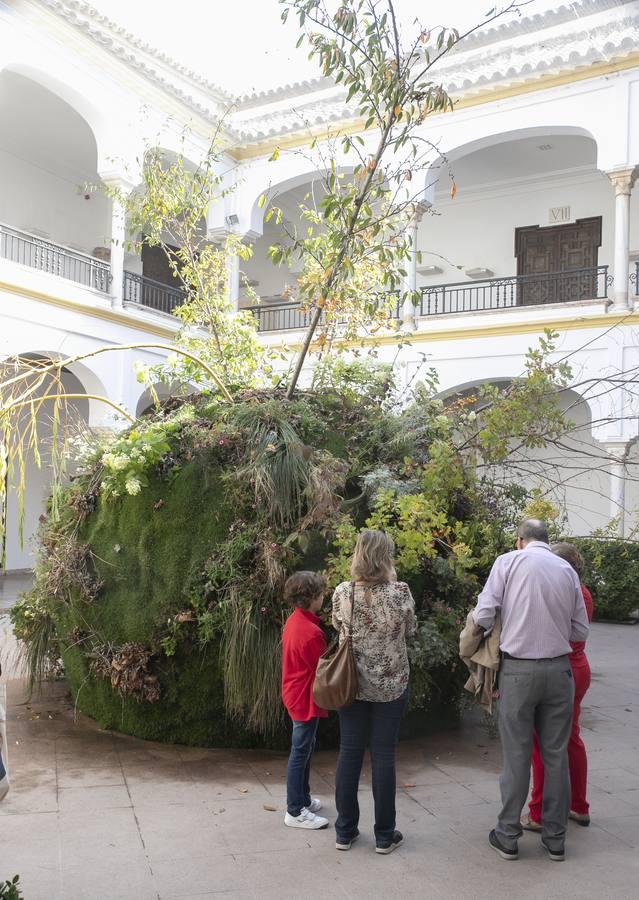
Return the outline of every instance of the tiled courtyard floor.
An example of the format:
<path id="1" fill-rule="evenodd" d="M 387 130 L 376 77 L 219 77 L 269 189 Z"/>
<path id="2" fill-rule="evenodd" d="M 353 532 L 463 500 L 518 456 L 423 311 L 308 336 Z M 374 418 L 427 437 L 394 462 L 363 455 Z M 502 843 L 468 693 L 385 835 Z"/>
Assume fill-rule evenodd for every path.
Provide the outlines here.
<path id="1" fill-rule="evenodd" d="M 310 833 L 283 827 L 285 755 L 278 753 L 195 749 L 158 745 L 104 732 L 74 712 L 60 685 L 27 706 L 23 683 L 8 670 L 11 793 L 0 806 L 0 880 L 21 873 L 25 900 L 199 900 L 206 898 L 360 898 L 494 900 L 570 900 L 635 900 L 639 895 L 639 626 L 594 625 L 589 651 L 594 678 L 582 717 L 590 761 L 590 796 L 594 824 L 588 829 L 570 825 L 567 861 L 553 865 L 541 850 L 538 835 L 523 835 L 519 862 L 502 862 L 486 843 L 498 806 L 499 744 L 482 729 L 469 723 L 455 731 L 400 744 L 398 757 L 398 825 L 406 834 L 405 845 L 388 858 L 374 855 L 368 776 L 361 785 L 362 838 L 348 854 L 335 851 L 333 829 Z M 335 815 L 332 793 L 336 754 L 327 752 L 315 755 L 313 789 L 324 801 L 331 824 Z M 5 668 L 13 644 L 5 620 L 0 619 L 0 651 Z M 15 594 L 16 580 L 0 580 L 0 616 Z"/>

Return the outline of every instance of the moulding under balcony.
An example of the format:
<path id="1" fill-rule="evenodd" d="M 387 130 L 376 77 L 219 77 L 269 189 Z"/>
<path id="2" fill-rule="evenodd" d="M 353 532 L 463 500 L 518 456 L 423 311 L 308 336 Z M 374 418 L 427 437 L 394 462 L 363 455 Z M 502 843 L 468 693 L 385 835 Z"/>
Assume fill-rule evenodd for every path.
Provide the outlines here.
<path id="1" fill-rule="evenodd" d="M 429 316 L 430 328 L 411 332 L 410 344 L 467 340 L 489 337 L 506 337 L 519 334 L 540 334 L 546 329 L 557 331 L 573 331 L 597 328 L 603 330 L 618 325 L 636 327 L 639 323 L 639 311 L 599 312 L 603 305 L 601 301 L 588 301 L 574 306 L 594 311 L 589 315 L 573 315 L 563 318 L 528 319 L 524 321 L 513 321 L 512 317 L 501 315 L 514 310 L 500 310 L 500 318 L 510 319 L 497 324 L 477 325 L 477 315 L 469 316 Z M 336 344 L 344 349 L 370 344 L 377 346 L 392 346 L 400 340 L 400 334 L 379 336 L 362 336 L 354 342 L 336 340 Z M 302 345 L 299 339 L 289 344 L 290 333 L 270 332 L 260 338 L 270 345 L 276 344 L 290 352 L 298 351 Z M 438 329 L 431 327 L 451 322 L 452 318 L 458 320 L 454 327 Z M 570 311 L 574 313 L 573 305 L 564 303 L 545 307 L 545 309 L 572 307 Z M 515 310 L 521 314 L 524 309 L 530 311 L 533 307 L 516 307 Z M 486 310 L 485 314 L 490 315 L 491 310 Z"/>
<path id="2" fill-rule="evenodd" d="M 559 170 L 549 173 L 531 175 L 481 184 L 464 189 L 463 184 L 457 184 L 458 191 L 454 200 L 450 198 L 449 191 L 443 189 L 435 194 L 434 209 L 459 206 L 464 203 L 481 199 L 496 199 L 506 196 L 512 197 L 514 188 L 520 193 L 536 192 L 540 186 L 555 187 L 559 184 L 563 187 L 570 187 L 606 179 L 605 173 L 598 169 L 590 166 L 564 170 Z"/>
<path id="3" fill-rule="evenodd" d="M 130 312 L 133 318 L 146 319 L 147 316 L 153 319 L 158 318 L 168 322 L 169 320 L 173 325 L 172 334 L 176 333 L 182 325 L 181 321 L 172 314 L 142 304 L 124 300 L 122 306 L 122 308 Z"/>
<path id="4" fill-rule="evenodd" d="M 117 324 L 123 327 L 164 338 L 173 339 L 181 323 L 176 318 L 174 325 L 170 328 L 160 322 L 150 321 L 145 316 L 141 316 L 136 312 L 122 309 L 118 310 L 106 305 L 110 300 L 106 296 L 102 304 L 92 290 L 69 281 L 62 282 L 71 289 L 85 291 L 92 295 L 93 303 L 89 303 L 83 299 L 73 299 L 10 281 L 0 280 L 0 292 L 12 294 L 37 303 L 42 303 L 77 314 L 76 315 Z M 9 314 L 3 310 L 3 315 L 19 316 L 20 310 L 19 304 L 14 304 Z M 166 317 L 161 314 L 157 318 L 166 321 Z M 155 319 L 155 315 L 148 318 Z"/>

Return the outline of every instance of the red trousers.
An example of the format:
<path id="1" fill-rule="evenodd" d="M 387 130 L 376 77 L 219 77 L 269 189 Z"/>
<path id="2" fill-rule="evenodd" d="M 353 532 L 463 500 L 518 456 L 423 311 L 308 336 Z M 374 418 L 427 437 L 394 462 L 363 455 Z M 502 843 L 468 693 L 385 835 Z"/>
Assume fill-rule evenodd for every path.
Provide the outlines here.
<path id="1" fill-rule="evenodd" d="M 573 676 L 575 684 L 575 695 L 573 711 L 572 728 L 568 746 L 568 753 L 571 787 L 571 810 L 579 814 L 588 814 L 589 805 L 586 799 L 587 775 L 587 758 L 585 746 L 580 736 L 579 719 L 582 700 L 590 685 L 592 673 L 585 655 L 572 665 Z M 529 806 L 530 818 L 537 822 L 541 822 L 541 816 L 544 780 L 544 768 L 536 732 L 534 738 L 532 761 L 533 782 Z"/>

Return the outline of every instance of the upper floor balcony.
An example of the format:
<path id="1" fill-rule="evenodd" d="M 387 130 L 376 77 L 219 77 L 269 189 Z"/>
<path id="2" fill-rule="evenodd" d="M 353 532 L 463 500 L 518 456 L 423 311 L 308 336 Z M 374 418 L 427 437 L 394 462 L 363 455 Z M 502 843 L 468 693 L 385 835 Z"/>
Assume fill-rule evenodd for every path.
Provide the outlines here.
<path id="1" fill-rule="evenodd" d="M 18 229 L 0 222 L 0 258 L 88 287 L 105 294 L 109 294 L 111 278 L 109 263 L 96 257 Z"/>
<path id="2" fill-rule="evenodd" d="M 463 317 L 479 315 L 542 319 L 533 310 L 552 307 L 568 317 L 568 307 L 589 302 L 603 308 L 628 281 L 628 264 L 639 247 L 639 192 L 599 170 L 596 141 L 582 128 L 549 128 L 547 135 L 541 127 L 516 130 L 452 149 L 457 196 L 451 198 L 447 165 L 433 175 L 433 215 L 425 215 L 417 230 L 415 246 L 423 255 L 413 285 L 420 298 L 414 310 L 394 307 L 392 319 L 416 319 L 418 328 L 450 316 L 461 328 Z M 0 265 L 41 273 L 30 281 L 46 291 L 42 276 L 66 283 L 66 294 L 82 295 L 83 305 L 120 306 L 132 317 L 141 311 L 170 315 L 184 298 L 159 248 L 145 247 L 141 257 L 127 253 L 123 222 L 104 191 L 85 191 L 82 185 L 99 183 L 97 144 L 90 127 L 77 111 L 45 87 L 16 72 L 0 72 L 0 106 L 5 120 L 17 123 L 0 135 L 3 188 L 0 198 L 0 238 Z M 302 330 L 309 322 L 309 312 L 282 299 L 289 296 L 285 282 L 295 282 L 295 273 L 273 267 L 267 255 L 270 244 L 287 241 L 286 229 L 274 218 L 250 232 L 253 256 L 243 263 L 241 284 L 250 284 L 262 299 L 252 310 L 262 334 L 274 336 Z M 272 186 L 289 233 L 301 225 L 300 208 L 321 194 L 321 176 L 310 165 L 297 175 L 281 170 L 282 181 Z M 261 181 L 254 194 L 239 192 L 233 202 L 253 208 L 265 186 Z M 251 307 L 250 295 L 239 288 L 233 298 L 241 308 Z M 271 168 L 258 175 L 270 178 Z M 637 282 L 629 290 L 637 296 Z"/>
<path id="3" fill-rule="evenodd" d="M 107 249 L 104 255 L 106 259 L 80 251 L 0 222 L 0 259 L 54 278 L 58 283 L 65 282 L 76 287 L 89 289 L 98 300 L 111 301 L 112 278 Z M 138 308 L 170 315 L 184 302 L 184 291 L 162 282 L 135 272 L 125 271 L 123 275 L 122 290 L 124 303 L 134 305 Z"/>
<path id="4" fill-rule="evenodd" d="M 609 300 L 612 279 L 607 264 L 563 271 L 422 286 L 413 314 L 415 319 L 525 308 Z M 111 278 L 108 261 L 0 223 L 0 258 L 91 289 L 104 296 L 109 295 Z M 132 304 L 142 309 L 170 315 L 184 300 L 184 290 L 135 272 L 125 271 L 123 277 L 123 297 L 125 305 Z M 298 303 L 265 303 L 247 307 L 257 320 L 259 332 L 266 333 L 288 332 L 305 329 L 310 322 L 312 311 L 297 304 Z M 639 261 L 636 261 L 631 278 L 631 293 L 639 298 Z M 401 321 L 405 312 L 399 298 L 390 311 L 390 320 Z"/>
<path id="5" fill-rule="evenodd" d="M 487 279 L 482 281 L 439 284 L 421 288 L 419 301 L 413 315 L 417 318 L 432 316 L 495 311 L 520 307 L 581 302 L 593 300 L 607 300 L 612 279 L 608 271 L 608 265 L 544 274 Z M 304 329 L 310 322 L 312 312 L 294 303 L 278 304 L 247 307 L 257 319 L 260 332 L 277 332 Z M 399 321 L 402 317 L 402 310 L 399 303 L 392 309 L 391 318 Z"/>

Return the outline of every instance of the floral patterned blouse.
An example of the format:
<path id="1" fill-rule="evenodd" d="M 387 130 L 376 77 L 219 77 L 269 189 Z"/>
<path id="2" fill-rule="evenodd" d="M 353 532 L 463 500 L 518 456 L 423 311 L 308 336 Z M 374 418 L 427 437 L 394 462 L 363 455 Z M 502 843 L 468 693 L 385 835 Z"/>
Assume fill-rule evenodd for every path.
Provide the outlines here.
<path id="1" fill-rule="evenodd" d="M 359 687 L 357 699 L 375 702 L 388 702 L 399 698 L 407 687 L 409 679 L 409 664 L 405 638 L 412 636 L 416 629 L 415 604 L 408 585 L 403 582 L 372 584 L 357 582 L 355 586 L 355 596 L 353 620 L 353 650 L 358 671 Z M 340 643 L 347 637 L 350 620 L 351 596 L 351 582 L 342 582 L 335 590 L 333 597 L 332 623 L 340 636 Z"/>

